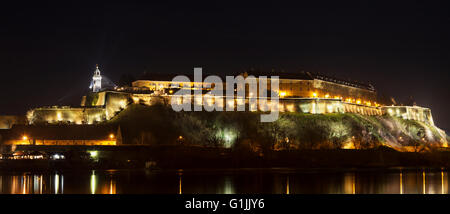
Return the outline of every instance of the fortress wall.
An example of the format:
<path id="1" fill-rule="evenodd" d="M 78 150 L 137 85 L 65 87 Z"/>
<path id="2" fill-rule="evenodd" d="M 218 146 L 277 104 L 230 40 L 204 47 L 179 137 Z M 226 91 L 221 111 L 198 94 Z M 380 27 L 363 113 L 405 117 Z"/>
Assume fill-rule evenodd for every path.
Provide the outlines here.
<path id="1" fill-rule="evenodd" d="M 286 98 L 278 100 L 278 110 L 281 112 L 298 112 L 315 114 L 336 113 L 356 113 L 364 115 L 382 115 L 382 110 L 378 107 L 361 105 L 349 103 L 345 103 L 338 99 L 307 98 Z M 190 99 L 191 105 L 191 109 L 193 109 L 195 104 L 200 106 L 205 105 L 209 107 L 216 105 L 223 108 L 225 112 L 227 105 L 235 108 L 238 104 L 244 102 L 246 111 L 249 111 L 251 104 L 248 99 L 235 99 L 231 102 L 226 100 L 226 97 L 221 97 L 217 99 L 212 97 L 205 97 L 202 104 L 202 99 L 194 99 L 192 95 L 186 99 Z M 268 101 L 263 105 L 257 102 L 254 108 L 260 111 L 269 111 L 270 109 L 275 110 L 275 102 Z M 172 99 L 177 99 L 177 103 L 181 104 L 186 97 L 179 97 L 170 95 L 166 95 L 163 99 L 167 99 L 166 103 L 170 105 Z"/>
<path id="2" fill-rule="evenodd" d="M 133 82 L 132 83 L 132 87 L 145 87 L 151 90 L 161 90 L 166 89 L 171 87 L 172 83 L 172 81 L 168 81 L 148 80 L 137 80 Z M 196 82 L 177 82 L 178 85 L 182 88 L 199 88 L 203 85 L 204 88 L 209 88 L 211 87 L 211 83 L 203 82 L 204 83 Z"/>
<path id="3" fill-rule="evenodd" d="M 65 123 L 86 124 L 90 124 L 106 120 L 104 108 L 82 108 L 60 107 L 42 107 L 31 110 L 27 113 L 27 117 L 30 124 L 49 123 Z"/>
<path id="4" fill-rule="evenodd" d="M 126 107 L 131 101 L 131 97 L 132 95 L 128 93 L 118 92 L 104 92 L 105 96 L 105 114 L 106 120 L 108 120 L 115 116 L 116 114 L 126 108 Z"/>
<path id="5" fill-rule="evenodd" d="M 353 101 L 360 100 L 362 105 L 369 102 L 372 104 L 376 103 L 377 95 L 376 91 L 346 85 L 333 82 L 316 79 L 312 80 L 294 79 L 279 79 L 279 88 L 277 92 L 285 94 L 281 97 L 292 98 L 310 98 L 314 97 L 321 98 L 337 98 L 345 100 L 349 99 Z M 132 83 L 133 87 L 146 87 L 152 90 L 162 90 L 165 88 L 170 88 L 171 81 L 138 80 Z M 200 87 L 200 83 L 189 82 L 179 84 L 184 88 L 196 87 Z M 271 90 L 270 78 L 267 81 L 267 90 Z M 224 84 L 224 89 L 233 85 Z M 259 89 L 259 79 L 255 77 L 255 80 L 258 84 Z M 246 93 L 248 97 L 248 85 L 246 85 Z M 204 83 L 204 87 L 209 87 L 208 83 Z M 235 84 L 232 88 L 236 88 Z"/>
<path id="6" fill-rule="evenodd" d="M 380 108 L 379 107 L 367 106 L 350 103 L 343 103 L 344 112 L 349 113 L 354 113 L 364 115 L 374 116 L 383 114 Z"/>
<path id="7" fill-rule="evenodd" d="M 427 108 L 416 106 L 385 106 L 381 108 L 383 113 L 388 115 L 402 118 L 408 120 L 414 120 L 426 123 L 434 126 L 434 122 L 432 117 L 431 110 Z"/>
<path id="8" fill-rule="evenodd" d="M 282 92 L 286 93 L 285 97 L 312 97 L 313 85 L 313 81 L 311 80 L 300 80 L 284 79 L 280 79 L 279 82 L 279 91 Z M 268 87 L 270 90 L 270 83 L 268 83 Z"/>
<path id="9" fill-rule="evenodd" d="M 84 107 L 97 107 L 104 106 L 106 103 L 106 94 L 109 92 L 97 92 L 95 93 L 90 93 L 82 97 L 81 102 L 81 106 Z"/>
<path id="10" fill-rule="evenodd" d="M 30 124 L 37 123 L 53 123 L 64 122 L 80 124 L 86 123 L 91 124 L 97 122 L 111 119 L 115 115 L 126 107 L 131 102 L 138 104 L 152 105 L 159 104 L 170 105 L 172 99 L 177 99 L 177 103 L 182 103 L 184 98 L 179 96 L 167 95 L 156 96 L 149 94 L 133 94 L 118 92 L 103 92 L 105 99 L 105 103 L 104 107 L 92 108 L 49 107 L 34 109 L 28 113 L 28 119 Z M 334 113 L 352 113 L 373 116 L 387 114 L 405 119 L 419 121 L 434 125 L 430 109 L 414 106 L 392 106 L 378 107 L 344 102 L 339 99 L 309 98 L 279 98 L 278 109 L 281 112 L 298 112 L 315 114 Z M 190 99 L 192 104 L 191 109 L 193 110 L 195 105 L 203 105 L 212 106 L 216 104 L 226 110 L 226 106 L 232 107 L 236 110 L 238 103 L 245 103 L 245 108 L 248 112 L 251 106 L 260 111 L 276 110 L 276 103 L 269 100 L 263 105 L 250 103 L 248 99 L 234 99 L 228 102 L 225 96 L 217 98 L 211 96 L 200 99 L 194 100 L 192 95 L 186 98 Z"/>

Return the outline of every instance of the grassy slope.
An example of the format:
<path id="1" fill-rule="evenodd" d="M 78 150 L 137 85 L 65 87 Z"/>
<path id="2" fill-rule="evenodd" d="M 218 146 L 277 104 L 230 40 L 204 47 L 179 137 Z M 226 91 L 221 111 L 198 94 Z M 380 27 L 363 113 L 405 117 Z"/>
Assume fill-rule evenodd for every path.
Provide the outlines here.
<path id="1" fill-rule="evenodd" d="M 174 112 L 170 107 L 158 106 L 146 106 L 132 104 L 107 123 L 119 124 L 124 134 L 125 143 L 134 144 L 144 143 L 149 144 L 175 144 L 217 146 L 240 148 L 245 148 L 255 151 L 274 150 L 319 149 L 333 149 L 345 147 L 368 148 L 375 148 L 381 146 L 387 146 L 400 150 L 408 146 L 416 148 L 431 148 L 439 146 L 448 139 L 448 136 L 442 136 L 436 128 L 423 123 L 385 116 L 365 116 L 354 114 L 314 114 L 292 113 L 281 113 L 279 119 L 273 123 L 260 123 L 260 114 L 253 112 Z"/>

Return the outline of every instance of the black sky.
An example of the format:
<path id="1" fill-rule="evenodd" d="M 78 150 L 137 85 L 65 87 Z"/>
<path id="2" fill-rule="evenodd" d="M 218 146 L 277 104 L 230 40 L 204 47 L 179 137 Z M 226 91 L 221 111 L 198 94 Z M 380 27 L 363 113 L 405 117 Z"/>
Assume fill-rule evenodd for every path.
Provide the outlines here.
<path id="1" fill-rule="evenodd" d="M 50 3 L 27 3 L 2 5 L 0 9 L 0 70 L 1 74 L 0 95 L 1 101 L 0 114 L 23 114 L 32 107 L 55 104 L 61 98 L 84 90 L 88 87 L 95 65 L 99 64 L 103 74 L 116 82 L 123 73 L 130 73 L 137 77 L 145 70 L 150 72 L 191 73 L 194 66 L 202 66 L 205 72 L 223 74 L 232 73 L 253 67 L 261 69 L 282 69 L 293 72 L 301 70 L 319 72 L 371 83 L 381 92 L 389 94 L 401 101 L 412 95 L 419 105 L 431 108 L 436 124 L 446 130 L 450 130 L 449 96 L 450 42 L 450 26 L 449 5 L 443 2 L 416 1 L 388 2 L 351 2 L 283 3 L 278 1 L 271 3 L 232 3 L 199 4 L 185 3 L 119 4 L 106 2 L 97 4 L 76 2 L 72 4 Z"/>

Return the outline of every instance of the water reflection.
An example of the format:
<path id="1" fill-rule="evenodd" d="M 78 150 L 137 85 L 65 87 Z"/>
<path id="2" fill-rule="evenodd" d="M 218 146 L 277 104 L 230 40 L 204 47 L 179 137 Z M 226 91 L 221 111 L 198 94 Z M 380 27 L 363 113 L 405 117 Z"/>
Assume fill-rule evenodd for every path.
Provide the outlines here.
<path id="1" fill-rule="evenodd" d="M 403 194 L 403 175 L 401 171 L 400 174 L 400 194 Z"/>
<path id="2" fill-rule="evenodd" d="M 448 194 L 448 171 L 443 169 L 439 170 L 420 169 L 416 170 L 360 171 L 337 172 L 321 171 L 309 172 L 286 169 L 278 169 L 276 170 L 245 170 L 211 171 L 131 171 L 127 170 L 105 171 L 79 171 L 59 173 L 10 173 L 0 172 L 0 193 L 5 194 L 116 194 L 120 193 L 141 194 L 163 193 L 176 194 L 219 193 L 223 194 L 244 193 L 304 194 L 319 194 L 323 193 L 344 194 Z"/>
<path id="3" fill-rule="evenodd" d="M 286 179 L 286 194 L 290 194 L 289 191 L 289 176 L 287 176 Z"/>
<path id="4" fill-rule="evenodd" d="M 356 194 L 355 177 L 355 173 L 345 173 L 344 176 L 344 193 L 347 194 Z"/>
<path id="5" fill-rule="evenodd" d="M 91 194 L 95 194 L 96 193 L 97 179 L 95 173 L 95 171 L 92 171 L 92 174 L 90 180 L 90 184 Z"/>
<path id="6" fill-rule="evenodd" d="M 178 194 L 182 194 L 182 173 L 180 173 L 178 174 L 179 178 L 179 189 Z"/>

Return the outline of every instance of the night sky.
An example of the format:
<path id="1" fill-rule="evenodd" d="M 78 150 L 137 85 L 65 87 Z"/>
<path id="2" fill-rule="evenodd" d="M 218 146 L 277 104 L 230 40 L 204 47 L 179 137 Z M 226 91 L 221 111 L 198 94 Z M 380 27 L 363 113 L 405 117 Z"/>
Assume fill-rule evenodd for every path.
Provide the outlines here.
<path id="1" fill-rule="evenodd" d="M 364 2 L 333 3 L 320 1 L 316 3 L 249 3 L 217 4 L 157 3 L 145 5 L 104 3 L 99 4 L 77 2 L 71 5 L 52 2 L 47 4 L 25 3 L 18 5 L 7 4 L 0 7 L 0 68 L 1 74 L 0 95 L 1 99 L 0 114 L 23 114 L 32 107 L 55 104 L 65 97 L 85 91 L 89 84 L 97 63 L 104 75 L 116 83 L 122 74 L 131 74 L 137 78 L 144 72 L 193 73 L 193 67 L 201 65 L 207 73 L 231 74 L 251 68 L 295 72 L 303 70 L 323 73 L 373 84 L 379 92 L 392 96 L 401 102 L 412 96 L 418 105 L 431 108 L 435 121 L 440 128 L 450 131 L 449 91 L 450 52 L 450 26 L 449 5 L 442 2 L 412 1 L 377 3 L 380 1 Z"/>

